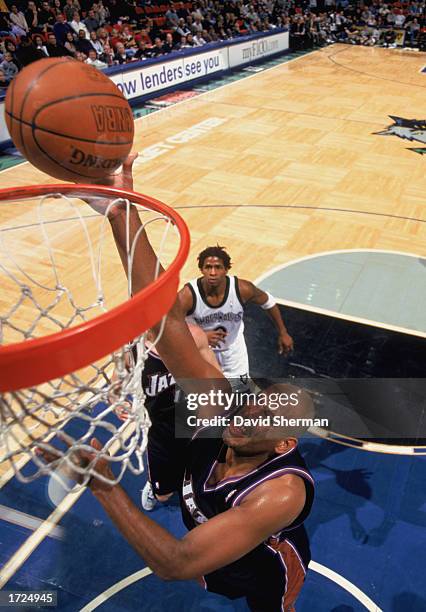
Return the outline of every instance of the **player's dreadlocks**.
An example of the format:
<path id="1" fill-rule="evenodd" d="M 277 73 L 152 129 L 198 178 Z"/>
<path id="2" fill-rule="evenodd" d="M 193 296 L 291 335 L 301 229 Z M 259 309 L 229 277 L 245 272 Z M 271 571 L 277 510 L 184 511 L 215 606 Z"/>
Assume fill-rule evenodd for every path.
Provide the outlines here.
<path id="1" fill-rule="evenodd" d="M 230 255 L 226 251 L 226 247 L 223 247 L 217 244 L 216 246 L 212 246 L 208 247 L 198 254 L 198 266 L 201 271 L 204 264 L 206 258 L 211 257 L 216 257 L 222 260 L 224 266 L 227 271 L 232 267 L 231 259 Z"/>

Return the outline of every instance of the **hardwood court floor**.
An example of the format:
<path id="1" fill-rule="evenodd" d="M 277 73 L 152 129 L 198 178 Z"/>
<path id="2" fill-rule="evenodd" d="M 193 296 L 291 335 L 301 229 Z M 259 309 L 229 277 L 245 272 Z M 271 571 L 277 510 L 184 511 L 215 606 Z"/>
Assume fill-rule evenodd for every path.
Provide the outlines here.
<path id="1" fill-rule="evenodd" d="M 416 221 L 425 219 L 425 157 L 408 150 L 418 144 L 390 136 L 374 135 L 392 123 L 388 115 L 423 120 L 426 77 L 418 71 L 425 63 L 425 55 L 392 50 L 335 45 L 138 120 L 134 147 L 143 154 L 135 170 L 135 188 L 178 208 L 188 223 L 192 236 L 192 256 L 184 271 L 184 280 L 197 273 L 193 256 L 207 244 L 218 242 L 228 247 L 235 261 L 234 272 L 252 279 L 275 265 L 306 255 L 335 249 L 356 248 L 380 248 L 426 255 L 426 224 Z M 1 174 L 2 187 L 43 182 L 51 180 L 26 163 Z M 173 137 L 210 118 L 219 118 L 222 123 L 192 138 Z M 20 222 L 14 211 L 0 218 L 0 228 L 13 217 L 14 225 Z M 162 154 L 152 159 L 154 148 L 159 146 Z M 78 247 L 70 234 L 73 255 Z M 66 231 L 61 240 L 66 250 Z"/>

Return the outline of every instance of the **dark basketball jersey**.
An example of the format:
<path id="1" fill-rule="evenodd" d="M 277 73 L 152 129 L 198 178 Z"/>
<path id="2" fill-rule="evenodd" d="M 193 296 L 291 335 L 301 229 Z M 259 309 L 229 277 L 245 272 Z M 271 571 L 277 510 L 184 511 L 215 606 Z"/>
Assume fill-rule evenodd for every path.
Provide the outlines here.
<path id="1" fill-rule="evenodd" d="M 217 463 L 225 461 L 227 447 L 222 440 L 202 437 L 197 435 L 189 446 L 186 471 L 181 496 L 183 521 L 188 529 L 192 529 L 218 514 L 238 505 L 259 485 L 267 480 L 287 474 L 294 474 L 302 477 L 306 488 L 306 501 L 302 512 L 290 526 L 284 528 L 238 560 L 205 576 L 204 577 L 207 589 L 231 598 L 235 598 L 244 596 L 253 601 L 263 601 L 264 610 L 279 610 L 289 586 L 288 552 L 292 557 L 291 563 L 298 565 L 297 570 L 303 579 L 310 557 L 309 545 L 303 522 L 309 514 L 312 505 L 314 492 L 313 479 L 302 457 L 296 448 L 268 460 L 244 476 L 226 479 L 215 485 L 207 485 Z M 212 546 L 220 546 L 220 542 L 212 542 Z"/>
<path id="2" fill-rule="evenodd" d="M 142 376 L 142 383 L 144 392 L 146 397 L 145 404 L 147 410 L 150 416 L 151 420 L 160 418 L 172 414 L 172 419 L 175 403 L 176 385 L 173 377 L 157 353 L 153 351 L 149 351 L 144 366 Z"/>
<path id="3" fill-rule="evenodd" d="M 183 395 L 167 368 L 157 353 L 151 349 L 146 359 L 142 375 L 142 383 L 145 396 L 145 404 L 151 420 L 151 426 L 148 433 L 147 458 L 148 474 L 154 493 L 158 495 L 166 495 L 180 489 L 185 465 L 186 450 L 189 442 L 188 438 L 182 439 L 175 436 L 175 414 L 179 399 Z M 186 404 L 182 401 L 183 407 L 181 412 L 186 413 Z"/>

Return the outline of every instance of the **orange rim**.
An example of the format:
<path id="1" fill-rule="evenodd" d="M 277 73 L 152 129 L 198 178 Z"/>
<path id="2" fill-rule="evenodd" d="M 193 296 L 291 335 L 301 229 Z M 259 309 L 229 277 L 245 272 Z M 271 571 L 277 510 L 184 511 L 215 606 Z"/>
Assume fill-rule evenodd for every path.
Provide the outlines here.
<path id="1" fill-rule="evenodd" d="M 171 308 L 177 295 L 180 271 L 188 257 L 190 242 L 189 231 L 181 216 L 169 207 L 155 199 L 132 191 L 94 185 L 54 184 L 3 189 L 0 190 L 0 202 L 10 200 L 41 196 L 57 193 L 72 196 L 97 196 L 113 198 L 123 198 L 161 213 L 170 218 L 178 230 L 181 238 L 179 248 L 174 260 L 163 274 L 132 298 L 87 322 L 41 338 L 32 339 L 0 347 L 0 392 L 11 391 L 30 387 L 58 378 L 82 368 L 112 352 L 133 339 L 157 323 Z"/>

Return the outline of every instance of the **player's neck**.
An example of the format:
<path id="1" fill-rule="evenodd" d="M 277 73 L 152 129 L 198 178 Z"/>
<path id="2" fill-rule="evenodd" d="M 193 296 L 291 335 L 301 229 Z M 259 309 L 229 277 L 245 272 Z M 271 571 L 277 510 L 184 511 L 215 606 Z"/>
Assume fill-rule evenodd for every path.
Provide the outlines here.
<path id="1" fill-rule="evenodd" d="M 270 456 L 269 452 L 260 453 L 255 455 L 247 456 L 238 454 L 232 449 L 228 447 L 226 455 L 226 464 L 227 476 L 244 474 L 256 468 L 267 460 Z"/>
<path id="2" fill-rule="evenodd" d="M 226 276 L 221 284 L 217 286 L 212 286 L 203 278 L 201 282 L 204 292 L 207 297 L 212 297 L 223 298 L 225 292 L 226 286 Z"/>

